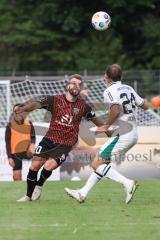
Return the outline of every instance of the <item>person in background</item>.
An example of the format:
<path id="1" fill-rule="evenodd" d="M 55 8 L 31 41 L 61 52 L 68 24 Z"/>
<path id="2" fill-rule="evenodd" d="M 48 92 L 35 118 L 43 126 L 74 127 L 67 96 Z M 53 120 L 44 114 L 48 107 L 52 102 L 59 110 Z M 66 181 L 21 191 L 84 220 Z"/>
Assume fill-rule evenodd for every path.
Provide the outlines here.
<path id="1" fill-rule="evenodd" d="M 7 154 L 9 163 L 13 170 L 13 180 L 16 181 L 21 181 L 22 179 L 22 160 L 25 159 L 31 159 L 35 151 L 35 139 L 36 141 L 35 134 L 35 130 L 31 121 L 26 119 L 26 113 L 20 114 L 18 115 L 14 113 L 12 118 L 9 122 L 6 127 L 5 135 L 6 149 Z M 15 107 L 20 106 L 22 108 L 23 104 L 16 104 L 13 109 L 13 113 L 15 108 Z"/>

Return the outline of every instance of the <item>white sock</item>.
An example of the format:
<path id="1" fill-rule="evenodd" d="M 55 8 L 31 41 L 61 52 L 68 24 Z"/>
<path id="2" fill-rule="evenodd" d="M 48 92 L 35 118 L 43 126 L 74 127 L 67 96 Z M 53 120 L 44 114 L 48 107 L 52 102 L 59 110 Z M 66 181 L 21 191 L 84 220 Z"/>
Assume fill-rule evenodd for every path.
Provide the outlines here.
<path id="1" fill-rule="evenodd" d="M 128 185 L 128 184 L 131 180 L 127 178 L 121 174 L 116 170 L 115 170 L 112 166 L 106 174 L 105 177 L 111 179 L 124 185 L 124 186 Z"/>
<path id="2" fill-rule="evenodd" d="M 83 185 L 85 186 L 81 188 L 79 192 L 83 195 L 82 196 L 86 197 L 88 193 L 92 188 L 101 178 L 97 173 L 93 172 L 92 172 L 87 181 L 85 185 Z"/>

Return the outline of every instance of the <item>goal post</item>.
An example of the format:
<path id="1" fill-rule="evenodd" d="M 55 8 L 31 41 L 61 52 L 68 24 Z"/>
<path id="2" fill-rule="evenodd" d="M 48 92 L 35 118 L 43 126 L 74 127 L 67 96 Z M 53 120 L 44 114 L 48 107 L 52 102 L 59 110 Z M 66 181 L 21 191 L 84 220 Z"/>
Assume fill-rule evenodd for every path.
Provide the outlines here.
<path id="1" fill-rule="evenodd" d="M 2 81 L 1 79 L 0 84 L 0 125 L 5 125 L 8 120 L 9 120 L 11 111 L 11 100 L 10 96 L 11 96 L 10 84 L 10 80 L 6 80 Z"/>

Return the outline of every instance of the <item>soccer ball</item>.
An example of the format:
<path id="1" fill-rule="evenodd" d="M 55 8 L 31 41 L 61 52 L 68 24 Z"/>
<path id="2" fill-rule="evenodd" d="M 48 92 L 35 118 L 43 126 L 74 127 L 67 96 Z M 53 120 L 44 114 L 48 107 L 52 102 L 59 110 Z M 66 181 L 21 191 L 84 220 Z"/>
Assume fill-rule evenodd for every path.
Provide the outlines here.
<path id="1" fill-rule="evenodd" d="M 105 12 L 101 11 L 97 12 L 92 16 L 92 24 L 94 28 L 95 29 L 101 31 L 103 31 L 107 29 L 111 23 L 111 18 L 109 14 Z"/>

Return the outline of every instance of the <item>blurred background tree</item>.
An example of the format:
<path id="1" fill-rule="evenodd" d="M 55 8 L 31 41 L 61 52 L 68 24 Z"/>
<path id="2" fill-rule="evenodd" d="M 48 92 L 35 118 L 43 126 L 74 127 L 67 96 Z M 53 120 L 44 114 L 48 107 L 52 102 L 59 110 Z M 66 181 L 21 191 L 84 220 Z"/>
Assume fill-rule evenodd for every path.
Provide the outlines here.
<path id="1" fill-rule="evenodd" d="M 127 0 L 89 0 L 87 1 L 67 0 L 2 0 L 0 2 L 0 72 L 11 71 L 13 75 L 18 71 L 34 71 L 38 70 L 45 71 L 59 71 L 72 70 L 79 71 L 85 69 L 92 71 L 104 71 L 106 65 L 115 62 L 122 64 L 124 69 L 159 69 L 160 63 L 160 23 L 159 19 L 160 13 L 160 0 L 137 0 L 133 1 Z M 91 25 L 91 18 L 94 13 L 101 10 L 108 12 L 113 20 L 110 29 L 104 32 L 99 32 L 94 30 Z"/>

